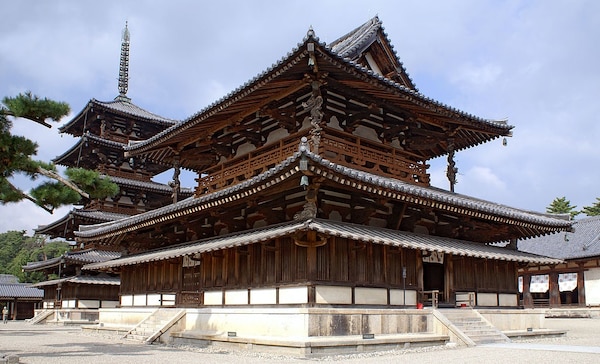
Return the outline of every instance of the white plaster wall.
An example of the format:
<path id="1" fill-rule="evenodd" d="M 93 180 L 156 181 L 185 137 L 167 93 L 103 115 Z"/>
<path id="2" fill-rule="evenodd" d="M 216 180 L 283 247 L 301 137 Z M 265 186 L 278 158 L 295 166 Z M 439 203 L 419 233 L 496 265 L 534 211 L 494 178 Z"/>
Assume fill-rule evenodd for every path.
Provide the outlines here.
<path id="1" fill-rule="evenodd" d="M 267 144 L 273 142 L 277 141 L 284 138 L 289 135 L 289 132 L 284 128 L 279 128 L 275 130 L 269 133 L 269 134 L 266 141 Z"/>
<path id="2" fill-rule="evenodd" d="M 297 304 L 308 303 L 308 287 L 304 286 L 300 287 L 285 287 L 279 288 L 279 304 Z"/>
<path id="3" fill-rule="evenodd" d="M 220 291 L 208 291 L 204 293 L 204 304 L 207 305 L 221 305 L 222 303 L 222 292 Z"/>
<path id="4" fill-rule="evenodd" d="M 252 289 L 250 292 L 250 304 L 277 304 L 277 294 L 275 288 L 265 288 L 263 289 Z"/>
<path id="5" fill-rule="evenodd" d="M 417 292 L 413 290 L 405 290 L 405 295 L 403 290 L 393 289 L 390 292 L 390 305 L 417 305 Z M 404 294 L 406 297 L 406 304 L 404 301 Z"/>
<path id="6" fill-rule="evenodd" d="M 248 290 L 230 290 L 225 292 L 225 304 L 228 305 L 233 305 L 248 304 Z"/>
<path id="7" fill-rule="evenodd" d="M 480 306 L 496 306 L 498 305 L 497 298 L 497 294 L 495 293 L 478 293 L 477 296 L 477 305 Z"/>
<path id="8" fill-rule="evenodd" d="M 147 305 L 146 296 L 145 294 L 141 295 L 134 295 L 133 298 L 133 305 L 136 306 L 145 306 Z"/>
<path id="9" fill-rule="evenodd" d="M 121 305 L 122 306 L 132 306 L 133 304 L 133 296 L 131 295 L 124 295 L 120 297 Z"/>
<path id="10" fill-rule="evenodd" d="M 100 301 L 96 300 L 79 300 L 78 304 L 78 308 L 99 308 L 100 306 Z"/>
<path id="11" fill-rule="evenodd" d="M 372 288 L 357 287 L 355 290 L 355 304 L 368 304 L 387 305 L 387 289 L 376 288 Z"/>
<path id="12" fill-rule="evenodd" d="M 161 303 L 161 295 L 159 294 L 148 294 L 147 297 L 146 305 L 151 306 L 159 306 Z M 141 302 L 141 299 L 139 299 L 139 302 Z"/>
<path id="13" fill-rule="evenodd" d="M 518 306 L 518 296 L 515 294 L 499 294 L 498 298 L 499 304 L 499 306 L 506 307 L 513 307 Z"/>
<path id="14" fill-rule="evenodd" d="M 352 304 L 352 287 L 324 286 L 315 286 L 316 296 L 316 303 L 337 304 Z"/>
<path id="15" fill-rule="evenodd" d="M 175 304 L 176 299 L 176 295 L 174 294 L 162 294 L 162 297 L 161 302 L 162 306 L 174 306 Z"/>
<path id="16" fill-rule="evenodd" d="M 62 308 L 75 308 L 76 304 L 76 301 L 74 300 L 64 300 L 60 303 L 62 304 Z"/>
<path id="17" fill-rule="evenodd" d="M 589 270 L 584 272 L 585 288 L 586 301 L 586 305 L 591 306 L 596 306 L 600 305 L 600 268 L 592 268 Z"/>

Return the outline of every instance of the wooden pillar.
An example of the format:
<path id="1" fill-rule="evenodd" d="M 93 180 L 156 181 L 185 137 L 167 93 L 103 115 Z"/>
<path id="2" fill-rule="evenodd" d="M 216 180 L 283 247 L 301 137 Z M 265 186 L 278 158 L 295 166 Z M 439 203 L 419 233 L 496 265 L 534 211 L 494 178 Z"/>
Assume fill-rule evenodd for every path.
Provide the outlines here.
<path id="1" fill-rule="evenodd" d="M 578 263 L 580 268 L 578 272 L 577 273 L 577 279 L 578 301 L 578 306 L 585 307 L 586 305 L 585 284 L 585 279 L 584 271 L 583 267 L 584 263 Z"/>
<path id="2" fill-rule="evenodd" d="M 553 271 L 549 273 L 549 305 L 552 309 L 552 307 L 559 307 L 561 304 L 559 287 L 558 283 L 559 273 L 557 272 Z"/>
<path id="3" fill-rule="evenodd" d="M 525 274 L 522 276 L 523 282 L 523 304 L 524 308 L 532 308 L 534 307 L 533 298 L 530 289 L 531 279 L 531 275 L 529 274 Z"/>
<path id="4" fill-rule="evenodd" d="M 317 277 L 317 248 L 315 247 L 308 247 L 307 250 L 307 269 L 308 277 L 310 281 L 315 281 Z"/>
<path id="5" fill-rule="evenodd" d="M 452 254 L 447 254 L 445 257 L 445 266 L 444 289 L 444 296 L 445 301 L 450 303 L 455 304 L 454 286 L 454 282 L 453 278 L 454 274 L 453 263 L 453 258 Z"/>
<path id="6" fill-rule="evenodd" d="M 417 291 L 418 289 L 417 301 L 422 303 L 420 295 L 424 289 L 424 270 L 422 256 L 422 251 L 418 251 L 417 255 L 416 270 L 417 278 L 416 276 L 417 282 Z"/>

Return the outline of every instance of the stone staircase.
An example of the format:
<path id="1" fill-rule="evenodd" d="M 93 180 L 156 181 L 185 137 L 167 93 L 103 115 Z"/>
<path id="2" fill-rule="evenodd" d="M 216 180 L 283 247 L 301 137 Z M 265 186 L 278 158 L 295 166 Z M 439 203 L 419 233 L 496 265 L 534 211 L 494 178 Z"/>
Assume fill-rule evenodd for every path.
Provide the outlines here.
<path id="1" fill-rule="evenodd" d="M 460 331 L 464 335 L 468 337 L 476 345 L 480 344 L 501 343 L 511 342 L 508 337 L 482 317 L 476 310 L 468 308 L 461 308 L 459 309 L 444 309 L 439 311 L 454 325 L 456 330 Z"/>
<path id="2" fill-rule="evenodd" d="M 32 318 L 28 320 L 26 320 L 26 322 L 33 325 L 38 324 L 45 320 L 50 316 L 54 314 L 54 310 L 43 310 L 36 315 Z"/>
<path id="3" fill-rule="evenodd" d="M 186 312 L 185 310 L 173 309 L 166 309 L 162 308 L 155 311 L 139 323 L 122 337 L 125 339 L 132 340 L 150 344 L 157 339 L 171 327 L 176 324 L 179 320 L 185 316 Z"/>

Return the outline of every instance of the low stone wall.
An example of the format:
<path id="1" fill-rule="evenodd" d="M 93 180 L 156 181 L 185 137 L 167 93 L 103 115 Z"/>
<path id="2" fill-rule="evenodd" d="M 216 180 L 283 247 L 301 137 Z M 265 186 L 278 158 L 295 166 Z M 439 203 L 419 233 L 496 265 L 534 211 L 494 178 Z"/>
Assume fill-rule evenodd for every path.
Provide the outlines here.
<path id="1" fill-rule="evenodd" d="M 534 329 L 540 329 L 544 328 L 545 310 L 541 309 L 478 309 L 478 311 L 484 318 L 501 331 L 506 331 L 521 330 L 525 331 L 529 328 Z"/>
<path id="2" fill-rule="evenodd" d="M 329 308 L 215 308 L 187 309 L 186 320 L 186 330 L 218 333 L 234 332 L 239 335 L 291 337 L 289 336 L 334 336 L 374 334 L 422 333 L 433 331 L 431 312 L 426 310 L 406 309 L 375 309 L 371 308 L 359 309 Z"/>
<path id="3" fill-rule="evenodd" d="M 135 326 L 154 312 L 157 308 L 113 308 L 109 309 L 99 309 L 99 321 L 102 325 L 107 326 L 123 327 L 126 326 Z"/>

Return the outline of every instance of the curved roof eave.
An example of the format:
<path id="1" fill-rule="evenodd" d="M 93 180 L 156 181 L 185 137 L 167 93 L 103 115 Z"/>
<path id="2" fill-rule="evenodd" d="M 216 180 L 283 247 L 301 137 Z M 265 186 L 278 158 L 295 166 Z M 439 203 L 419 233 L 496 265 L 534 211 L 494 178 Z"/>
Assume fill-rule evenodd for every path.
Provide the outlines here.
<path id="1" fill-rule="evenodd" d="M 258 243 L 284 236 L 291 236 L 300 231 L 315 231 L 327 235 L 356 240 L 368 243 L 380 244 L 424 251 L 440 252 L 460 256 L 518 262 L 544 264 L 559 264 L 561 260 L 494 246 L 461 240 L 374 227 L 349 223 L 316 219 L 290 221 L 279 224 L 209 238 L 128 256 L 109 261 L 83 265 L 82 270 L 100 270 L 177 258 L 191 255 Z"/>
<path id="2" fill-rule="evenodd" d="M 117 221 L 108 223 L 80 227 L 80 231 L 74 232 L 76 236 L 85 239 L 91 239 L 111 236 L 149 226 L 159 219 L 163 221 L 176 218 L 184 214 L 210 208 L 223 203 L 223 199 L 234 200 L 243 198 L 265 181 L 275 179 L 271 186 L 285 179 L 275 178 L 284 174 L 288 178 L 300 170 L 296 163 L 303 154 L 314 162 L 317 166 L 310 166 L 312 172 L 331 178 L 332 172 L 345 176 L 350 180 L 357 181 L 380 189 L 392 198 L 408 200 L 425 206 L 428 202 L 449 208 L 459 208 L 471 215 L 492 216 L 541 228 L 545 226 L 549 232 L 571 229 L 572 222 L 556 218 L 550 215 L 522 210 L 431 187 L 420 186 L 387 177 L 383 177 L 339 165 L 309 151 L 307 146 L 304 142 L 295 154 L 267 171 L 250 179 L 218 191 L 197 197 L 191 197 L 177 203 Z M 325 169 L 327 173 L 321 173 L 320 168 Z M 338 179 L 337 183 L 347 183 Z"/>
<path id="3" fill-rule="evenodd" d="M 383 86 L 401 94 L 414 104 L 429 108 L 432 112 L 439 113 L 443 112 L 464 120 L 468 120 L 475 125 L 483 124 L 493 128 L 504 130 L 503 135 L 508 136 L 515 126 L 508 125 L 506 120 L 499 120 L 485 119 L 457 109 L 428 97 L 415 90 L 409 88 L 374 72 L 359 64 L 337 54 L 328 46 L 324 43 L 320 43 L 319 39 L 310 32 L 302 42 L 278 62 L 225 96 L 183 121 L 170 127 L 148 139 L 125 146 L 125 151 L 131 155 L 143 153 L 152 149 L 169 140 L 172 137 L 193 127 L 243 97 L 253 92 L 297 62 L 299 57 L 307 56 L 306 45 L 310 42 L 316 42 L 324 53 L 341 64 L 357 72 L 368 80 L 377 82 Z"/>

